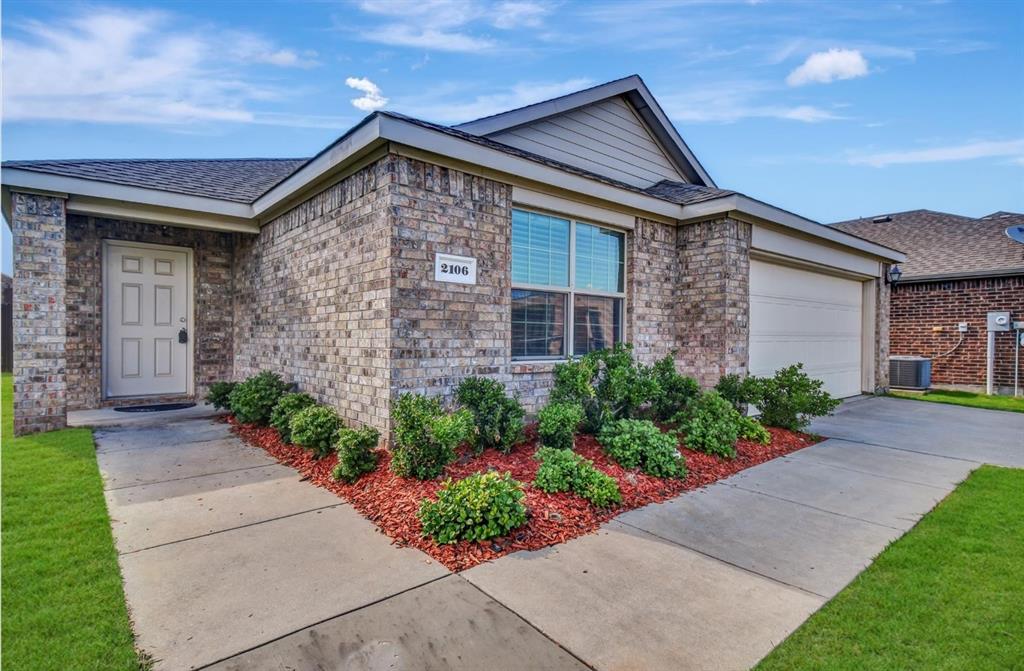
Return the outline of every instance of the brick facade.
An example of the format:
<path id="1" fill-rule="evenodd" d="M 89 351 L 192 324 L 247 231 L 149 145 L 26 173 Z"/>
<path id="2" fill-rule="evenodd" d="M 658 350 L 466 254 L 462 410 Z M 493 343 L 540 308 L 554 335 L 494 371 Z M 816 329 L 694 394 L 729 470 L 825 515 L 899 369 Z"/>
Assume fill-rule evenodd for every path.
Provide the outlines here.
<path id="1" fill-rule="evenodd" d="M 231 378 L 233 350 L 231 302 L 233 294 L 231 273 L 234 241 L 234 234 L 92 217 L 72 214 L 67 217 L 67 344 L 67 410 L 75 410 L 126 404 L 125 399 L 107 400 L 102 399 L 102 341 L 97 335 L 103 330 L 103 273 L 102 268 L 103 240 L 149 243 L 190 248 L 193 252 L 193 296 L 195 333 L 191 334 L 194 354 L 194 388 L 196 398 L 203 398 L 211 382 Z M 158 399 L 148 398 L 143 402 L 153 402 Z"/>
<path id="2" fill-rule="evenodd" d="M 1014 320 L 1024 320 L 1024 275 L 1018 276 L 915 283 L 906 282 L 897 285 L 891 296 L 891 322 L 890 341 L 892 355 L 915 355 L 932 357 L 932 384 L 979 387 L 986 384 L 987 311 L 1009 310 Z M 1012 332 L 997 333 L 994 379 L 996 385 L 1005 389 L 1013 386 L 1014 336 Z M 956 326 L 961 322 L 968 322 L 968 330 L 961 345 L 955 349 L 960 336 Z M 1024 365 L 1019 373 L 1024 381 Z"/>

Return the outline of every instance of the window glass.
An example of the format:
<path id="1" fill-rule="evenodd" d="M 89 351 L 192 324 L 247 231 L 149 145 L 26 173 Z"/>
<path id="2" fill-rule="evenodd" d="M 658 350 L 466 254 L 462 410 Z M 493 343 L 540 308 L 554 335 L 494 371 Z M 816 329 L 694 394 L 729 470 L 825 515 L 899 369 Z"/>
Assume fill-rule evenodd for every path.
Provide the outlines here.
<path id="1" fill-rule="evenodd" d="M 559 293 L 512 289 L 512 338 L 512 358 L 539 358 L 564 356 L 564 351 L 567 295 Z"/>
<path id="2" fill-rule="evenodd" d="M 624 234 L 588 224 L 576 223 L 575 268 L 575 287 L 579 289 L 593 289 L 610 292 L 622 292 L 624 288 Z"/>
<path id="3" fill-rule="evenodd" d="M 567 287 L 569 283 L 569 238 L 570 224 L 568 220 L 535 213 L 513 210 L 512 215 L 512 278 L 514 284 Z"/>
<path id="4" fill-rule="evenodd" d="M 573 310 L 574 326 L 573 353 L 578 356 L 593 351 L 609 348 L 621 340 L 621 321 L 622 299 L 596 296 L 576 295 Z"/>

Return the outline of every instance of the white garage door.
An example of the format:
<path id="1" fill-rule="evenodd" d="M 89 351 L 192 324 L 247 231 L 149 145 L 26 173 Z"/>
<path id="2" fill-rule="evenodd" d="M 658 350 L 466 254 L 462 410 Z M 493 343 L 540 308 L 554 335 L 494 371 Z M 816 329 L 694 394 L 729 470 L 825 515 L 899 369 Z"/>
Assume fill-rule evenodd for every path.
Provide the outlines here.
<path id="1" fill-rule="evenodd" d="M 861 393 L 862 283 L 857 281 L 752 259 L 750 277 L 750 372 L 755 375 L 769 375 L 778 369 L 801 361 L 808 376 L 824 380 L 824 388 L 835 397 L 848 397 Z"/>

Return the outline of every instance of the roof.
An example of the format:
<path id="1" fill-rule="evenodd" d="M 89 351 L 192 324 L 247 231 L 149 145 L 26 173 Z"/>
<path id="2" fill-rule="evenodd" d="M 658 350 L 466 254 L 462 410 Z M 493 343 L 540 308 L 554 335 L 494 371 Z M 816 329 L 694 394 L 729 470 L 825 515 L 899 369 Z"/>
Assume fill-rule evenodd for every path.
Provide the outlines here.
<path id="1" fill-rule="evenodd" d="M 663 180 L 644 190 L 648 194 L 667 201 L 685 205 L 723 197 L 738 193 L 733 191 L 666 180 Z"/>
<path id="2" fill-rule="evenodd" d="M 251 158 L 247 159 L 101 159 L 22 161 L 4 161 L 3 167 L 161 190 L 183 194 L 201 196 L 242 203 L 251 203 L 276 184 L 306 163 L 308 159 Z"/>
<path id="3" fill-rule="evenodd" d="M 833 228 L 903 251 L 908 257 L 903 266 L 903 281 L 918 279 L 940 279 L 969 276 L 1003 275 L 1015 272 L 1024 273 L 1024 245 L 1013 241 L 1004 232 L 1010 225 L 1024 225 L 1024 214 L 1000 212 L 977 218 L 922 209 L 833 223 Z"/>

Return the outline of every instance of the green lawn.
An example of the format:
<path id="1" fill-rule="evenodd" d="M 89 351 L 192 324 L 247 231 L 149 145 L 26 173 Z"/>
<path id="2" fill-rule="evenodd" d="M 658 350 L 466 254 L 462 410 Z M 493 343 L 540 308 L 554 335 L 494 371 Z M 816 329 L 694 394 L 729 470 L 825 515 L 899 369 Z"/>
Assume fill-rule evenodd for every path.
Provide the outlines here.
<path id="1" fill-rule="evenodd" d="M 0 627 L 4 671 L 81 670 L 136 670 L 143 666 L 136 653 L 91 433 L 88 429 L 72 429 L 12 439 L 12 382 L 10 374 L 2 375 L 2 445 L 0 451 L 2 470 L 2 619 Z"/>
<path id="2" fill-rule="evenodd" d="M 801 669 L 861 671 L 907 669 L 951 670 L 1024 669 L 1024 470 L 987 466 L 978 469 L 931 513 L 902 538 L 886 549 L 864 573 L 802 626 L 756 668 L 760 671 Z"/>
<path id="3" fill-rule="evenodd" d="M 923 393 L 917 393 L 894 390 L 889 394 L 895 397 L 932 402 L 958 405 L 1005 411 L 1024 412 L 1024 397 L 1018 397 L 994 395 L 989 395 L 964 391 L 940 390 L 934 390 Z"/>

